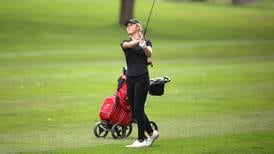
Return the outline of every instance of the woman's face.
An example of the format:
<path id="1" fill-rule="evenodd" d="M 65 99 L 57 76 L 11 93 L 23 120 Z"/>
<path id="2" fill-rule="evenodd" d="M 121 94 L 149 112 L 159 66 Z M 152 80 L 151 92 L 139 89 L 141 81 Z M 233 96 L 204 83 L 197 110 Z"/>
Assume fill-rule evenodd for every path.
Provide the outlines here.
<path id="1" fill-rule="evenodd" d="M 127 32 L 130 36 L 131 35 L 135 33 L 138 32 L 139 28 L 137 24 L 132 23 L 128 23 L 127 28 Z"/>

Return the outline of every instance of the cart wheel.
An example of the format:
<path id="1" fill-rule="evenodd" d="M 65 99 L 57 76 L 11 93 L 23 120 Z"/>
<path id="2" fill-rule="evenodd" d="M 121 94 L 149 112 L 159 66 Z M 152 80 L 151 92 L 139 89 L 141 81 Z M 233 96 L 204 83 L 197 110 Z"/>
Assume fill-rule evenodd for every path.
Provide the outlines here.
<path id="1" fill-rule="evenodd" d="M 158 132 L 158 127 L 156 123 L 152 121 L 150 121 L 150 124 L 153 130 L 157 130 Z"/>
<path id="2" fill-rule="evenodd" d="M 125 137 L 129 137 L 132 132 L 132 124 L 130 123 L 129 125 L 125 127 Z"/>
<path id="3" fill-rule="evenodd" d="M 106 137 L 108 133 L 108 131 L 105 125 L 101 122 L 97 122 L 93 130 L 94 131 L 94 135 L 99 138 L 102 137 Z"/>
<path id="4" fill-rule="evenodd" d="M 126 131 L 125 127 L 119 124 L 116 124 L 112 126 L 111 131 L 112 137 L 115 139 L 121 139 L 125 137 L 126 135 Z"/>

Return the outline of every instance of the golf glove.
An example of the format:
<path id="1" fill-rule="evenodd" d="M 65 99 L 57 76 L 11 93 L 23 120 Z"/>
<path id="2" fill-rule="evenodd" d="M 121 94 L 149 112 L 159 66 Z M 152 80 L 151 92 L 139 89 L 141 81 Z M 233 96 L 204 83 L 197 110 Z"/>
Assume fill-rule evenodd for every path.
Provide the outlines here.
<path id="1" fill-rule="evenodd" d="M 146 46 L 146 41 L 141 41 L 140 40 L 139 45 L 142 49 L 144 49 L 148 46 Z"/>

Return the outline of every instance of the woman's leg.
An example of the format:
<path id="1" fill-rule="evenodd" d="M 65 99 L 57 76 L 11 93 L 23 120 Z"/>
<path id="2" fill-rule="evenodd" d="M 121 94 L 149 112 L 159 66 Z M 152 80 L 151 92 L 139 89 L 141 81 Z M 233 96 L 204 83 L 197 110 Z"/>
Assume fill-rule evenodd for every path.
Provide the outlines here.
<path id="1" fill-rule="evenodd" d="M 150 124 L 150 122 L 146 114 L 144 112 L 146 126 L 145 131 L 149 134 L 153 133 L 153 130 Z"/>
<path id="2" fill-rule="evenodd" d="M 148 92 L 148 85 L 149 83 L 148 76 L 144 76 L 143 78 L 138 81 L 135 85 L 134 104 L 134 112 L 137 119 L 138 129 L 138 138 L 139 140 L 143 140 L 146 138 L 145 134 L 145 130 L 146 131 L 150 133 L 152 132 L 152 128 L 150 126 L 149 121 L 144 111 L 144 107 Z"/>
<path id="3" fill-rule="evenodd" d="M 134 84 L 135 86 L 134 81 L 134 80 L 135 79 L 131 78 L 128 77 L 126 81 L 127 86 L 127 90 L 128 100 L 132 110 L 133 119 L 134 117 L 134 86 L 135 88 Z"/>

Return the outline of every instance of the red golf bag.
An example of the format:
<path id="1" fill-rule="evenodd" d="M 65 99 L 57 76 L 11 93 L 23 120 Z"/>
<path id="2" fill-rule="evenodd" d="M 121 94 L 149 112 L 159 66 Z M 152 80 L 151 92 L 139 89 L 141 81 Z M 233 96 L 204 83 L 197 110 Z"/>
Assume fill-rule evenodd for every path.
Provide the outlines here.
<path id="1" fill-rule="evenodd" d="M 101 106 L 99 114 L 101 121 L 96 123 L 95 127 L 93 129 L 94 135 L 97 137 L 106 137 L 109 131 L 110 132 L 111 132 L 113 138 L 117 139 L 118 138 L 123 138 L 127 137 L 131 134 L 132 130 L 132 123 L 134 123 L 134 121 L 132 115 L 132 111 L 130 105 L 128 101 L 127 91 L 126 78 L 126 69 L 127 68 L 123 67 L 123 74 L 119 77 L 118 82 L 117 91 L 116 89 L 115 95 L 110 96 L 106 98 L 105 99 Z M 149 94 L 158 96 L 163 95 L 164 91 L 164 88 L 163 84 L 170 81 L 170 79 L 166 77 L 162 77 L 164 78 L 159 78 L 150 80 L 151 85 L 150 83 L 151 88 Z M 158 127 L 156 123 L 152 121 L 150 121 L 150 124 L 153 130 L 158 130 Z"/>
<path id="2" fill-rule="evenodd" d="M 132 119 L 132 113 L 130 105 L 128 101 L 127 92 L 126 80 L 126 76 L 124 75 L 122 75 L 118 80 L 118 86 L 115 95 L 108 97 L 105 99 L 101 107 L 99 115 L 102 121 L 105 121 L 112 125 L 118 123 L 124 126 L 128 125 L 131 123 Z"/>

